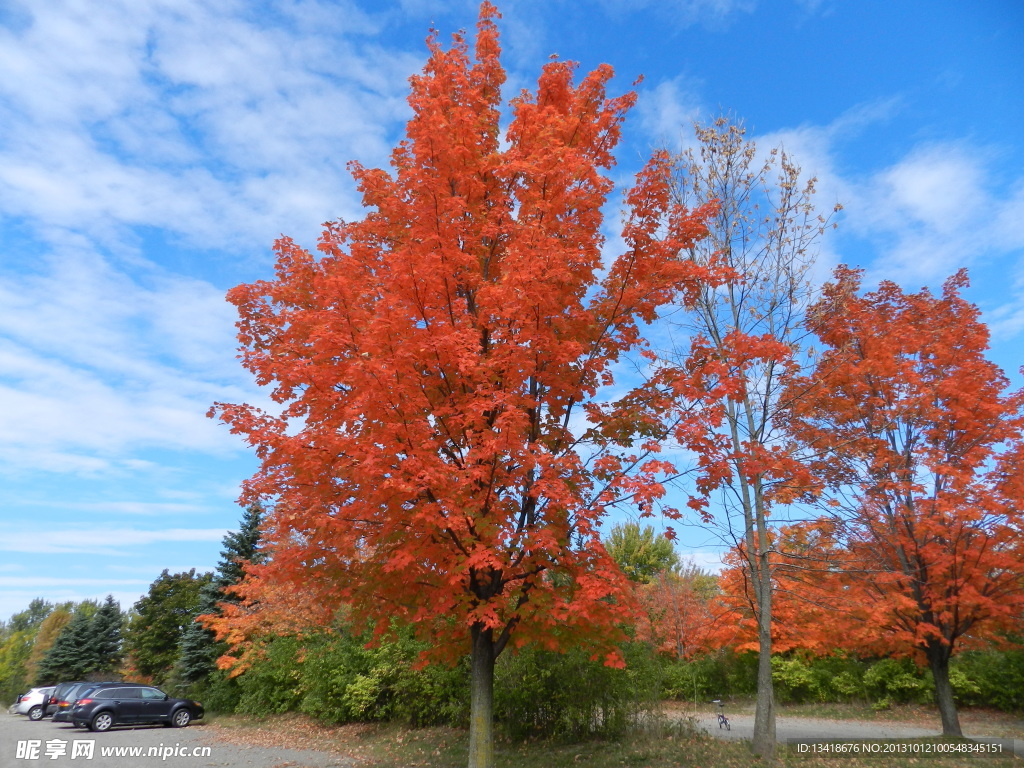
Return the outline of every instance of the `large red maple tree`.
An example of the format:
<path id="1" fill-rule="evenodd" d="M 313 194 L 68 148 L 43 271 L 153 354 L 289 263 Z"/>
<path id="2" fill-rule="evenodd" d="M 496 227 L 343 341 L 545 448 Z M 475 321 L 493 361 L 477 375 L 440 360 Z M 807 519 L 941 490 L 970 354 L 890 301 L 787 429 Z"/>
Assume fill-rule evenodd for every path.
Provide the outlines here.
<path id="1" fill-rule="evenodd" d="M 606 258 L 602 210 L 614 185 L 605 175 L 634 94 L 606 96 L 612 69 L 603 65 L 575 84 L 575 65 L 554 60 L 544 66 L 535 92 L 513 98 L 508 128 L 503 131 L 497 9 L 483 3 L 473 51 L 460 34 L 448 50 L 430 36 L 428 63 L 411 81 L 412 118 L 387 170 L 352 166 L 367 213 L 360 221 L 327 223 L 315 256 L 286 237 L 276 242 L 276 278 L 233 288 L 228 297 L 239 309 L 243 362 L 282 408 L 274 415 L 247 405 L 216 404 L 214 412 L 256 448 L 262 467 L 246 485 L 245 497 L 273 502 L 267 526 L 269 561 L 258 570 L 263 584 L 292 582 L 313 593 L 322 608 L 348 605 L 354 617 L 385 633 L 393 620 L 413 625 L 442 656 L 472 655 L 470 766 L 492 765 L 492 701 L 493 661 L 507 647 L 588 642 L 612 664 L 621 663 L 608 643 L 631 606 L 623 576 L 599 542 L 598 524 L 610 504 L 625 501 L 647 507 L 664 493 L 659 479 L 673 468 L 655 455 L 666 429 L 651 397 L 633 392 L 614 402 L 607 397 L 616 361 L 642 345 L 640 323 L 654 320 L 661 306 L 692 296 L 715 272 L 678 255 L 704 233 L 705 210 L 689 212 L 670 201 L 668 158 L 658 154 L 644 168 L 626 197 L 623 254 Z"/>
<path id="2" fill-rule="evenodd" d="M 925 290 L 909 295 L 889 281 L 862 295 L 860 271 L 842 267 L 811 313 L 811 326 L 826 346 L 810 376 L 792 382 L 790 425 L 796 438 L 816 454 L 813 470 L 823 485 L 823 495 L 834 515 L 817 526 L 828 539 L 833 565 L 807 582 L 807 587 L 833 593 L 844 646 L 881 653 L 920 654 L 933 672 L 944 734 L 961 734 L 948 673 L 950 656 L 966 641 L 982 639 L 1024 616 L 1024 522 L 1020 463 L 1024 391 L 1010 392 L 1005 374 L 985 356 L 989 335 L 977 308 L 960 296 L 968 281 L 963 270 L 947 280 L 939 297 Z"/>

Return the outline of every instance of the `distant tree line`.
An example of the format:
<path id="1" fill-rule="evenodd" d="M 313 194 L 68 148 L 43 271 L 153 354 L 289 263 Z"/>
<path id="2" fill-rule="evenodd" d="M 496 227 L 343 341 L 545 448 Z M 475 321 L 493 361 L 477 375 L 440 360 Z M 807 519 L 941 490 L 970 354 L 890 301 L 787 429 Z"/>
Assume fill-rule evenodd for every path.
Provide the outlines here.
<path id="1" fill-rule="evenodd" d="M 296 710 L 327 722 L 398 721 L 419 725 L 465 725 L 469 713 L 466 659 L 453 667 L 431 666 L 421 669 L 417 663 L 425 646 L 407 633 L 369 647 L 369 635 L 355 630 L 343 614 L 330 627 L 307 631 L 264 630 L 248 637 L 254 650 L 245 669 L 221 670 L 216 661 L 232 649 L 195 617 L 250 610 L 228 587 L 240 582 L 245 562 L 260 562 L 258 509 L 249 509 L 238 531 L 226 536 L 216 572 L 161 573 L 141 600 L 124 613 L 113 599 L 53 605 L 38 598 L 0 627 L 0 694 L 9 701 L 30 686 L 63 680 L 125 678 L 150 681 L 173 693 L 198 697 L 212 710 L 262 715 Z M 702 702 L 716 697 L 751 697 L 757 691 L 757 654 L 739 647 L 728 610 L 727 581 L 680 559 L 672 544 L 649 527 L 627 522 L 610 529 L 604 545 L 634 586 L 640 612 L 622 651 L 628 663 L 625 670 L 607 668 L 580 649 L 559 653 L 533 650 L 506 657 L 496 668 L 496 720 L 507 735 L 518 738 L 551 735 L 574 737 L 622 732 L 637 712 L 667 698 Z M 928 671 L 909 660 L 847 652 L 816 653 L 794 648 L 772 656 L 773 679 L 781 702 L 859 701 L 883 708 L 902 703 L 928 703 L 935 695 Z M 1003 648 L 964 652 L 955 662 L 950 676 L 959 703 L 1024 711 L 1024 651 Z"/>
<path id="2" fill-rule="evenodd" d="M 244 562 L 258 561 L 260 509 L 256 506 L 245 511 L 239 530 L 225 536 L 221 556 L 216 571 L 197 574 L 195 570 L 173 574 L 165 569 L 141 599 L 125 612 L 111 594 L 102 601 L 52 603 L 35 598 L 25 610 L 0 623 L 0 698 L 10 701 L 32 686 L 53 684 L 61 681 L 124 679 L 141 680 L 180 692 L 224 678 L 226 687 L 234 685 L 217 672 L 216 660 L 227 648 L 216 641 L 212 633 L 194 620 L 198 615 L 218 612 L 218 604 L 238 600 L 225 590 L 241 580 Z"/>

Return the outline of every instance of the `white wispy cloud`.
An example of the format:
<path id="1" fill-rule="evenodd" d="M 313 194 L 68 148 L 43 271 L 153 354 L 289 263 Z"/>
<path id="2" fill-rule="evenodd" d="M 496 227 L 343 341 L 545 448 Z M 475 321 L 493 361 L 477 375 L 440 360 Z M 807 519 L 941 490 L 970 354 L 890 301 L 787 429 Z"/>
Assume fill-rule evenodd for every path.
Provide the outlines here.
<path id="1" fill-rule="evenodd" d="M 417 69 L 423 53 L 389 50 L 369 38 L 380 22 L 346 4 L 275 3 L 276 23 L 242 3 L 165 2 L 161 0 L 113 1 L 99 8 L 85 0 L 61 0 L 20 6 L 30 23 L 12 29 L 0 28 L 0 69 L 10 74 L 0 86 L 6 121 L 0 132 L 0 199 L 7 213 L 109 239 L 118 226 L 156 226 L 208 247 L 265 246 L 284 227 L 315 227 L 326 218 L 351 213 L 355 198 L 344 165 L 350 158 L 377 163 L 387 157 L 391 132 L 406 114 L 405 77 Z"/>
<path id="2" fill-rule="evenodd" d="M 86 528 L 65 527 L 60 530 L 8 530 L 0 544 L 0 550 L 14 552 L 39 553 L 82 553 L 116 555 L 125 554 L 129 548 L 169 542 L 210 542 L 221 541 L 228 529 L 171 528 L 160 530 L 146 530 L 97 526 Z"/>
<path id="3" fill-rule="evenodd" d="M 99 7 L 87 0 L 58 0 L 44 4 L 14 1 L 0 26 L 0 110 L 0 231 L 29 233 L 0 254 L 0 393 L 9 405 L 0 415 L 0 457 L 6 469 L 88 473 L 139 468 L 137 452 L 152 447 L 223 454 L 240 446 L 204 414 L 213 401 L 251 401 L 261 398 L 235 360 L 235 309 L 224 302 L 224 290 L 201 278 L 180 276 L 142 241 L 146 231 L 228 267 L 242 254 L 251 254 L 265 269 L 270 243 L 283 232 L 312 244 L 324 220 L 357 214 L 359 204 L 344 164 L 351 159 L 381 165 L 407 111 L 406 76 L 417 70 L 425 52 L 394 49 L 380 32 L 387 17 L 362 11 L 350 3 L 289 0 L 258 6 L 232 0 L 212 5 L 194 0 L 112 0 Z"/>
<path id="4" fill-rule="evenodd" d="M 8 406 L 0 412 L 0 453 L 6 466 L 95 471 L 118 460 L 138 461 L 131 453 L 141 448 L 164 447 L 222 453 L 238 449 L 238 443 L 204 415 L 214 400 L 260 399 L 234 359 L 233 309 L 225 303 L 222 293 L 203 281 L 156 273 L 147 287 L 110 266 L 97 252 L 86 249 L 68 249 L 37 265 L 37 271 L 26 273 L 0 270 L 0 394 Z"/>
<path id="5" fill-rule="evenodd" d="M 642 88 L 636 110 L 640 129 L 649 136 L 655 145 L 673 150 L 681 149 L 693 145 L 693 123 L 701 118 L 704 110 L 695 88 L 682 77 L 678 77 L 671 80 L 662 81 L 652 86 Z"/>
<path id="6" fill-rule="evenodd" d="M 1024 173 L 1008 181 L 998 163 L 999 149 L 964 139 L 914 144 L 892 163 L 858 175 L 845 171 L 844 143 L 875 123 L 887 120 L 900 109 L 900 101 L 892 99 L 854 108 L 826 126 L 803 126 L 757 138 L 760 143 L 783 145 L 807 174 L 818 177 L 818 199 L 823 209 L 838 201 L 844 206 L 837 239 L 829 242 L 841 250 L 830 253 L 829 260 L 851 260 L 841 252 L 850 235 L 870 245 L 867 282 L 890 279 L 913 291 L 925 285 L 935 287 L 956 270 L 1002 261 L 1011 275 L 1023 268 L 1024 226 Z"/>
<path id="7" fill-rule="evenodd" d="M 958 143 L 920 145 L 891 166 L 880 170 L 859 184 L 850 185 L 852 196 L 849 206 L 848 223 L 855 231 L 876 244 L 880 257 L 873 271 L 898 281 L 936 281 L 998 247 L 986 224 L 1003 203 L 991 187 L 984 148 Z"/>
<path id="8" fill-rule="evenodd" d="M 913 291 L 927 285 L 936 290 L 944 279 L 961 267 L 980 270 L 999 264 L 1006 276 L 1002 289 L 985 297 L 983 309 L 994 338 L 1003 343 L 1024 334 L 1024 174 L 1000 163 L 1002 148 L 964 138 L 912 143 L 888 165 L 852 163 L 846 155 L 852 142 L 861 141 L 866 133 L 898 119 L 905 105 L 900 97 L 892 97 L 854 106 L 825 125 L 806 124 L 750 137 L 762 152 L 780 145 L 803 170 L 803 178 L 817 177 L 817 208 L 826 213 L 838 202 L 845 208 L 835 219 L 840 228 L 823 239 L 813 279 L 823 283 L 838 262 L 854 263 L 866 268 L 866 286 L 890 279 Z M 714 115 L 675 81 L 665 81 L 647 90 L 639 106 L 642 129 L 657 143 L 685 116 L 686 121 L 678 149 L 694 147 L 689 115 L 705 120 Z"/>
<path id="9" fill-rule="evenodd" d="M 213 511 L 209 505 L 201 503 L 168 502 L 135 500 L 107 500 L 99 502 L 63 501 L 58 504 L 52 502 L 38 505 L 44 507 L 58 507 L 65 511 L 90 513 L 90 517 L 102 517 L 106 519 L 113 515 L 119 515 L 145 517 L 190 516 L 209 514 Z"/>

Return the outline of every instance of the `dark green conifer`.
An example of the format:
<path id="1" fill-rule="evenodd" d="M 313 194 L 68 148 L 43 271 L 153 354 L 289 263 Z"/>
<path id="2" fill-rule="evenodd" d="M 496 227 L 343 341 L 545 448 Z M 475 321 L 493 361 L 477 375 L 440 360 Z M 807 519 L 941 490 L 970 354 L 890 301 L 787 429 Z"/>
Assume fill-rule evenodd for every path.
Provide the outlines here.
<path id="1" fill-rule="evenodd" d="M 113 675 L 120 665 L 122 654 L 122 635 L 124 619 L 120 606 L 114 599 L 112 595 L 108 595 L 105 601 L 93 616 L 91 629 L 92 659 L 88 672 L 109 677 Z"/>
<path id="2" fill-rule="evenodd" d="M 245 510 L 239 530 L 227 534 L 222 541 L 223 547 L 220 560 L 212 582 L 202 588 L 196 615 L 213 614 L 218 611 L 218 602 L 236 602 L 239 598 L 224 591 L 226 587 L 240 582 L 244 575 L 244 562 L 259 562 L 262 556 L 259 551 L 260 529 L 263 511 L 257 504 Z M 180 679 L 189 683 L 195 683 L 209 676 L 216 668 L 216 659 L 226 651 L 224 644 L 216 641 L 213 632 L 194 620 L 183 632 L 177 669 Z"/>
<path id="3" fill-rule="evenodd" d="M 81 679 L 87 674 L 94 660 L 92 645 L 92 619 L 97 609 L 96 603 L 86 601 L 78 605 L 69 624 L 62 629 L 53 645 L 40 661 L 37 671 L 37 681 L 42 684 Z"/>

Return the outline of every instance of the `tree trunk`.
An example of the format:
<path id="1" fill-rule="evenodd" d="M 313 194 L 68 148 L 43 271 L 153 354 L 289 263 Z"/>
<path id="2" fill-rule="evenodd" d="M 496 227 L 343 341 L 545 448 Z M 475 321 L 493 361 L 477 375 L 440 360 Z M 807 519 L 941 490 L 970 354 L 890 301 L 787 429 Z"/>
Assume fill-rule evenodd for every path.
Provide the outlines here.
<path id="1" fill-rule="evenodd" d="M 772 673 L 772 647 L 771 628 L 772 606 L 772 588 L 766 547 L 759 559 L 757 572 L 753 574 L 755 579 L 755 590 L 758 600 L 758 633 L 759 645 L 757 695 L 752 749 L 756 754 L 769 759 L 774 756 L 777 744 Z"/>
<path id="2" fill-rule="evenodd" d="M 468 767 L 473 768 L 493 768 L 494 762 L 493 718 L 493 691 L 495 658 L 493 636 L 493 631 L 478 624 L 472 627 L 471 680 L 471 705 Z"/>
<path id="3" fill-rule="evenodd" d="M 962 737 L 962 733 L 957 710 L 949 677 L 949 666 L 950 652 L 947 646 L 940 644 L 933 644 L 928 647 L 927 654 L 935 686 L 936 701 L 939 709 L 944 736 Z"/>

